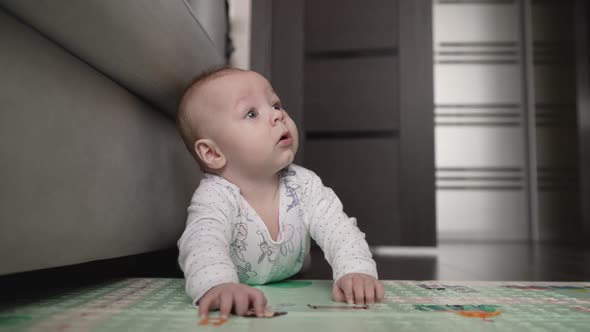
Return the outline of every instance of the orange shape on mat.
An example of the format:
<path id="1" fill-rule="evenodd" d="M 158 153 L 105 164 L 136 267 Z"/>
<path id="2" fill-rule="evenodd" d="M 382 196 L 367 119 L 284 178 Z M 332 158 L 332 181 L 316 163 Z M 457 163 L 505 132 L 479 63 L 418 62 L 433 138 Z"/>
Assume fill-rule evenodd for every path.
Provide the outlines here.
<path id="1" fill-rule="evenodd" d="M 200 326 L 203 326 L 211 324 L 213 326 L 220 326 L 226 323 L 227 321 L 227 319 L 219 317 L 214 317 L 208 318 L 210 317 L 204 317 L 199 323 Z"/>
<path id="2" fill-rule="evenodd" d="M 488 319 L 499 315 L 503 312 L 499 311 L 490 312 L 482 311 L 457 311 L 453 313 L 455 313 L 464 317 L 473 318 L 480 318 L 484 320 L 488 320 Z"/>

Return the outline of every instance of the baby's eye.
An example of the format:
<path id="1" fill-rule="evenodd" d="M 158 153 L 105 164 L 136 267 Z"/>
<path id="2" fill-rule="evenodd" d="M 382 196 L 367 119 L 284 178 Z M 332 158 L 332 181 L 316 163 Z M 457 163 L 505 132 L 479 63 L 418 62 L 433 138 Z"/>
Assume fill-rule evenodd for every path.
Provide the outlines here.
<path id="1" fill-rule="evenodd" d="M 277 110 L 281 110 L 282 108 L 282 106 L 280 102 L 278 102 L 273 105 L 273 109 Z"/>
<path id="2" fill-rule="evenodd" d="M 258 116 L 258 112 L 254 110 L 251 110 L 246 113 L 245 117 L 249 118 L 253 118 L 252 119 L 257 117 Z"/>

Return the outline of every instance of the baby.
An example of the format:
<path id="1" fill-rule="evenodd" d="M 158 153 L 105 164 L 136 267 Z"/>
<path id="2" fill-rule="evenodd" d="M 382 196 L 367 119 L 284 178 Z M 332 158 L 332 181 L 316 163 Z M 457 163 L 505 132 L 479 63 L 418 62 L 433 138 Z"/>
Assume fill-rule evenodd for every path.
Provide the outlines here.
<path id="1" fill-rule="evenodd" d="M 298 147 L 298 132 L 295 124 L 283 108 L 279 99 L 266 79 L 255 72 L 226 67 L 203 74 L 195 79 L 182 98 L 177 116 L 177 123 L 186 146 L 205 173 L 192 198 L 185 230 L 178 242 L 180 264 L 186 280 L 186 292 L 199 307 L 199 315 L 206 317 L 209 311 L 218 309 L 222 318 L 227 318 L 231 311 L 243 317 L 252 307 L 258 317 L 264 316 L 267 300 L 261 291 L 247 285 L 258 285 L 286 279 L 299 272 L 310 247 L 310 237 L 316 241 L 323 251 L 333 270 L 332 300 L 354 304 L 371 304 L 382 299 L 384 294 L 383 286 L 377 279 L 376 267 L 363 234 L 356 226 L 356 219 L 348 217 L 335 193 L 324 185 L 315 173 L 292 163 Z"/>

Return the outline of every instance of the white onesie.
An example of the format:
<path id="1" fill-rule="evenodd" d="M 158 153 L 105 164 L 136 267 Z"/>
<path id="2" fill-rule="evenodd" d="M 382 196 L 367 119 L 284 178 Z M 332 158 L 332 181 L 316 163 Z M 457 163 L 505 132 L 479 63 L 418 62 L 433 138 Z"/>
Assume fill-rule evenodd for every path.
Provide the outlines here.
<path id="1" fill-rule="evenodd" d="M 184 273 L 187 293 L 192 299 L 194 304 L 211 288 L 222 283 L 235 282 L 250 284 L 262 284 L 285 279 L 299 272 L 310 247 L 310 236 L 318 243 L 333 270 L 333 279 L 337 280 L 347 273 L 365 273 L 377 278 L 377 271 L 364 235 L 356 226 L 356 219 L 348 217 L 343 211 L 342 204 L 333 191 L 323 185 L 320 178 L 313 172 L 297 165 L 292 165 L 280 172 L 279 235 L 276 242 L 271 239 L 265 224 L 241 194 L 238 187 L 221 177 L 209 174 L 205 174 L 192 198 L 185 230 L 178 242 L 180 266 Z"/>

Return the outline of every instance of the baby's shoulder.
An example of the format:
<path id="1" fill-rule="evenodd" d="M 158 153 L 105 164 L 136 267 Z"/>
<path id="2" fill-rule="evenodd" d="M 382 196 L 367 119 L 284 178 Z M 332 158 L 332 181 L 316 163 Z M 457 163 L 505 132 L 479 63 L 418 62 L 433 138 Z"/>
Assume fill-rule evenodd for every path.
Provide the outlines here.
<path id="1" fill-rule="evenodd" d="M 310 184 L 314 179 L 318 178 L 317 174 L 310 170 L 306 168 L 299 165 L 292 164 L 282 172 L 283 177 L 289 181 L 297 184 L 300 186 L 306 186 Z"/>
<path id="2" fill-rule="evenodd" d="M 234 205 L 239 195 L 239 188 L 231 183 L 218 176 L 209 174 L 205 174 L 200 181 L 200 182 L 192 197 L 192 202 L 213 203 L 224 203 Z"/>
<path id="3" fill-rule="evenodd" d="M 304 167 L 297 165 L 293 164 L 283 171 L 284 176 L 287 181 L 287 183 L 291 185 L 291 187 L 296 188 L 302 195 L 301 197 L 305 199 L 307 197 L 318 191 L 323 185 L 322 181 L 318 175 L 314 172 Z"/>

